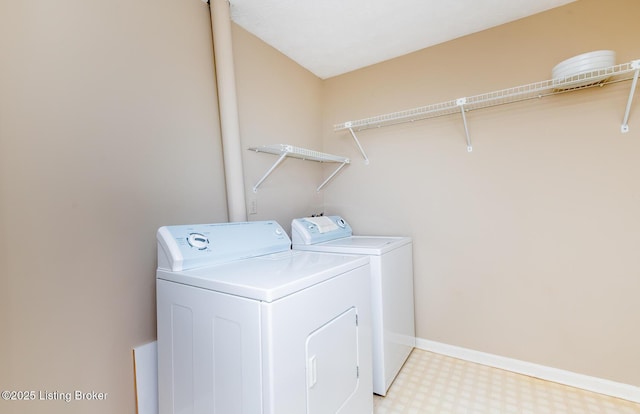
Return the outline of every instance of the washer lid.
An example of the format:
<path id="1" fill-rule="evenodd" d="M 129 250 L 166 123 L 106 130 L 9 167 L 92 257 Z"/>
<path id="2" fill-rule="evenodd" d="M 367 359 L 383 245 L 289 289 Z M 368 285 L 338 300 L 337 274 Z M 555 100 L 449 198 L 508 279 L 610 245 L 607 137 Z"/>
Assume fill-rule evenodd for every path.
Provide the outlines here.
<path id="1" fill-rule="evenodd" d="M 297 250 L 354 254 L 379 255 L 409 243 L 413 240 L 409 237 L 368 236 L 351 236 L 310 245 L 302 245 L 294 244 L 293 248 Z"/>
<path id="2" fill-rule="evenodd" d="M 271 302 L 321 282 L 343 274 L 360 267 L 368 265 L 369 261 L 367 257 L 312 252 L 294 251 L 287 251 L 213 266 L 175 272 L 162 269 L 158 269 L 157 278 L 215 291 L 267 302 Z"/>

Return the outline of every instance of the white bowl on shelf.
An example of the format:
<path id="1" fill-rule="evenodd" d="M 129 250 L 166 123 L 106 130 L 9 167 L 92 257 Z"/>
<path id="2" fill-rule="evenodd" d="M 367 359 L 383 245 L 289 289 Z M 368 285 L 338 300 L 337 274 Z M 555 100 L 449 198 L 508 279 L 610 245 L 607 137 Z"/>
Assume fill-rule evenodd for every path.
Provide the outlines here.
<path id="1" fill-rule="evenodd" d="M 592 73 L 615 65 L 616 53 L 611 50 L 599 50 L 578 55 L 563 61 L 556 65 L 552 70 L 552 77 L 554 81 L 554 85 L 557 84 L 557 89 L 568 89 L 575 88 L 597 83 L 607 78 L 606 74 L 600 75 L 597 73 Z"/>

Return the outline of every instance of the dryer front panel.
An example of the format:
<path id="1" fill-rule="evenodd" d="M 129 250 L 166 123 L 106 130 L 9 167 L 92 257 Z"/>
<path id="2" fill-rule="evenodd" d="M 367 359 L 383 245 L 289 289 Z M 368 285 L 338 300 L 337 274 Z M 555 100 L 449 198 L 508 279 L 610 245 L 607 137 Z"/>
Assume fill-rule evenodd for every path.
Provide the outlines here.
<path id="1" fill-rule="evenodd" d="M 271 303 L 263 303 L 262 322 L 264 343 L 263 356 L 263 371 L 268 377 L 264 394 L 265 413 L 274 414 L 332 413 L 357 414 L 371 413 L 373 408 L 371 336 L 370 268 L 368 264 Z"/>

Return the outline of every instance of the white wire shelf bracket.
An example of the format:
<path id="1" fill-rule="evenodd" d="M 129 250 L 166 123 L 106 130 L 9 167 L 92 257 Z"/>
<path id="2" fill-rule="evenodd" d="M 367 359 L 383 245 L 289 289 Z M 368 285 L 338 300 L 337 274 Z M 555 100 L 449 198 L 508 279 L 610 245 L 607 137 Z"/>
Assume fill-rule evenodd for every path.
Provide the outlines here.
<path id="1" fill-rule="evenodd" d="M 369 160 L 353 129 L 350 124 L 350 122 L 345 123 L 345 124 L 356 144 L 360 152 L 364 159 L 365 164 L 369 164 Z"/>
<path id="2" fill-rule="evenodd" d="M 253 191 L 257 192 L 258 188 L 275 169 L 288 157 L 311 161 L 319 162 L 323 163 L 328 162 L 341 164 L 317 187 L 316 191 L 320 191 L 340 170 L 350 163 L 350 159 L 345 157 L 324 153 L 304 148 L 297 147 L 286 144 L 276 144 L 247 148 L 252 151 L 273 154 L 279 156 L 275 163 L 269 168 L 253 187 Z"/>
<path id="3" fill-rule="evenodd" d="M 640 70 L 640 59 L 629 62 L 593 71 L 584 72 L 562 78 L 557 78 L 509 88 L 473 96 L 460 98 L 448 101 L 396 112 L 346 122 L 334 125 L 334 131 L 349 130 L 365 159 L 367 159 L 355 133 L 357 131 L 411 122 L 458 113 L 462 114 L 467 141 L 467 150 L 471 152 L 472 148 L 465 113 L 472 110 L 490 107 L 574 91 L 624 81 L 633 80 L 620 132 L 628 132 L 628 120 Z"/>
<path id="4" fill-rule="evenodd" d="M 631 107 L 633 100 L 634 95 L 637 85 L 640 72 L 640 60 L 635 60 L 631 62 L 631 66 L 634 71 L 632 80 L 632 84 L 629 95 L 623 120 L 621 127 L 621 132 L 625 133 L 629 131 L 628 122 Z"/>

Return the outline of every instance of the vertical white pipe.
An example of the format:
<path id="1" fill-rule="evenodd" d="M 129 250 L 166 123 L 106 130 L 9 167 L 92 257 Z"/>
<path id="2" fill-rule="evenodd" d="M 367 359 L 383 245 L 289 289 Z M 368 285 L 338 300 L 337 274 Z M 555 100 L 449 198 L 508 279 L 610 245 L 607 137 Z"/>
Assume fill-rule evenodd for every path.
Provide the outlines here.
<path id="1" fill-rule="evenodd" d="M 243 172 L 237 98 L 232 44 L 230 7 L 227 0 L 210 0 L 210 6 L 218 96 L 221 127 L 222 141 L 229 222 L 247 221 L 245 202 Z"/>

